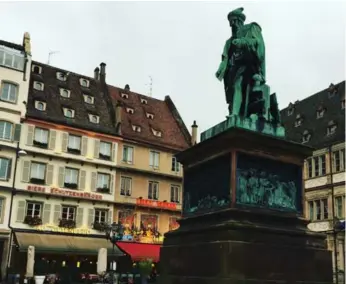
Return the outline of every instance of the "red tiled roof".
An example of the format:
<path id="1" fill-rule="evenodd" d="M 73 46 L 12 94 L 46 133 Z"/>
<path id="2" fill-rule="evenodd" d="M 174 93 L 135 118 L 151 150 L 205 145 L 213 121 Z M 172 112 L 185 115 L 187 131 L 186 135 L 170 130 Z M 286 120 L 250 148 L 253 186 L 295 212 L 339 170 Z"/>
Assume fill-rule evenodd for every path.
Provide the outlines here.
<path id="1" fill-rule="evenodd" d="M 121 103 L 123 106 L 121 127 L 122 135 L 127 138 L 137 139 L 152 144 L 154 144 L 181 150 L 185 149 L 189 147 L 190 136 L 185 126 L 180 124 L 174 116 L 173 112 L 168 103 L 169 98 L 167 98 L 163 101 L 132 92 L 127 91 L 113 86 L 108 86 L 109 93 L 114 100 Z M 141 132 L 136 132 L 132 129 L 132 125 L 141 126 Z M 161 132 L 161 137 L 154 136 L 152 129 Z M 126 111 L 126 107 L 134 109 L 134 113 L 129 113 Z M 153 114 L 153 119 L 147 117 L 147 113 Z M 129 96 L 125 98 L 122 97 L 121 93 L 125 93 Z M 145 99 L 147 104 L 142 103 L 140 99 Z"/>
<path id="2" fill-rule="evenodd" d="M 191 137 L 175 107 L 171 99 L 167 96 L 164 101 L 156 99 L 108 85 L 104 84 L 99 80 L 41 63 L 33 61 L 32 64 L 42 68 L 41 74 L 32 73 L 30 81 L 27 109 L 27 116 L 30 117 L 54 122 L 60 124 L 65 124 L 73 127 L 91 130 L 99 133 L 103 133 L 122 137 L 140 142 L 163 147 L 177 151 L 184 150 L 190 146 Z M 121 134 L 117 130 L 117 122 L 115 116 L 115 109 L 118 102 L 122 102 L 123 106 L 121 128 Z M 64 117 L 62 110 L 64 106 L 75 110 L 75 117 L 71 119 Z M 46 111 L 40 111 L 35 108 L 35 100 L 40 100 L 47 103 Z M 59 95 L 59 88 L 63 87 L 71 91 L 70 98 L 64 98 Z M 95 99 L 94 105 L 89 105 L 84 102 L 83 94 L 92 95 Z M 94 124 L 89 121 L 88 116 L 91 113 L 100 116 L 100 124 Z M 33 88 L 33 81 L 43 82 L 45 86 L 43 91 L 38 91 Z M 68 74 L 66 82 L 59 81 L 56 77 L 56 72 L 61 72 Z M 90 84 L 89 88 L 82 87 L 79 80 L 82 78 L 89 80 Z M 141 127 L 141 132 L 135 132 L 132 128 L 132 124 L 136 125 Z M 161 137 L 154 136 L 152 128 L 162 133 Z M 134 114 L 126 113 L 126 106 L 134 109 Z M 121 98 L 121 92 L 125 92 L 129 95 L 127 99 Z M 146 117 L 146 111 L 154 115 L 153 120 Z M 147 99 L 147 104 L 141 104 L 141 98 Z"/>

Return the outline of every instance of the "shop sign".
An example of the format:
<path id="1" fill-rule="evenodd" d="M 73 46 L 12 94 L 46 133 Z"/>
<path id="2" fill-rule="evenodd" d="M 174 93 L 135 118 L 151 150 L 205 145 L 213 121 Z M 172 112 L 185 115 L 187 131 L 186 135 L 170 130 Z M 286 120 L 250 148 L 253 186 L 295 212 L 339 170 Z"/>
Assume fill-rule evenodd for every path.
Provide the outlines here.
<path id="1" fill-rule="evenodd" d="M 45 193 L 45 187 L 34 185 L 29 185 L 28 187 L 27 185 L 27 190 L 29 191 L 36 192 L 40 192 Z"/>
<path id="2" fill-rule="evenodd" d="M 322 222 L 317 222 L 309 223 L 308 226 L 307 226 L 310 231 L 319 232 L 325 232 L 333 229 L 329 221 L 324 221 Z"/>
<path id="3" fill-rule="evenodd" d="M 98 200 L 102 200 L 102 195 L 88 192 L 75 191 L 65 190 L 57 188 L 51 188 L 51 193 L 57 195 L 65 196 L 82 198 Z"/>
<path id="4" fill-rule="evenodd" d="M 53 225 L 41 225 L 34 228 L 40 231 L 47 231 L 61 233 L 82 234 L 90 234 L 91 232 L 91 230 L 87 228 L 75 228 L 73 229 L 60 227 Z"/>
<path id="5" fill-rule="evenodd" d="M 148 207 L 164 209 L 173 210 L 177 210 L 177 206 L 176 203 L 168 202 L 157 201 L 145 199 L 139 199 L 139 197 L 136 201 L 136 204 L 139 206 L 144 206 Z"/>

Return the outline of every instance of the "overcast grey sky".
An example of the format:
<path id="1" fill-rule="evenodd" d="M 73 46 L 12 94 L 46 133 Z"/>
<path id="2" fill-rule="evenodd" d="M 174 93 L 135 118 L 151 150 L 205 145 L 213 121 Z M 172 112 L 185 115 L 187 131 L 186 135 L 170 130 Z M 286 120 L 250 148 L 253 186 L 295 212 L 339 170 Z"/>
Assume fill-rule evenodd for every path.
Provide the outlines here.
<path id="1" fill-rule="evenodd" d="M 0 39 L 20 43 L 25 30 L 31 33 L 33 59 L 46 63 L 48 58 L 49 49 L 61 52 L 51 57 L 51 65 L 93 77 L 93 69 L 102 62 L 106 62 L 107 83 L 121 87 L 129 83 L 131 90 L 145 94 L 149 93 L 149 74 L 153 79 L 153 96 L 162 100 L 166 94 L 171 96 L 189 129 L 193 120 L 197 120 L 200 132 L 224 120 L 227 114 L 223 86 L 214 76 L 219 64 L 224 42 L 232 34 L 226 17 L 229 11 L 242 6 L 247 17 L 246 22 L 256 22 L 261 25 L 266 46 L 267 82 L 271 87 L 271 91 L 277 93 L 280 108 L 286 107 L 289 103 L 306 97 L 335 83 L 345 79 L 345 3 L 328 1 L 320 2 L 238 2 L 224 2 L 28 2 L 0 3 L 1 16 L 0 21 Z"/>

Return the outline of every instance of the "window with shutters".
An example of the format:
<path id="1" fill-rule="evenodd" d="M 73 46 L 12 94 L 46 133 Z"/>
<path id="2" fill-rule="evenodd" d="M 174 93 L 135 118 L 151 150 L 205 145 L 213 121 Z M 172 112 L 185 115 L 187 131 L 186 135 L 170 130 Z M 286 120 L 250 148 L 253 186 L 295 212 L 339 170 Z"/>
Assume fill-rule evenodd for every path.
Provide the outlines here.
<path id="1" fill-rule="evenodd" d="M 72 189 L 77 189 L 78 187 L 79 170 L 78 169 L 70 168 L 66 168 L 65 171 L 64 183 L 64 187 Z"/>
<path id="2" fill-rule="evenodd" d="M 171 185 L 171 195 L 170 193 L 171 197 L 171 202 L 180 203 L 180 186 L 176 185 Z"/>
<path id="3" fill-rule="evenodd" d="M 99 150 L 99 158 L 105 160 L 110 160 L 111 158 L 111 156 L 112 144 L 107 142 L 100 141 Z"/>
<path id="4" fill-rule="evenodd" d="M 67 149 L 69 153 L 76 154 L 80 154 L 81 152 L 81 138 L 80 136 L 70 135 L 68 137 L 68 144 Z"/>
<path id="5" fill-rule="evenodd" d="M 18 90 L 18 85 L 12 83 L 6 82 L 2 82 L 1 86 L 0 99 L 2 101 L 13 103 L 15 103 L 17 102 Z"/>
<path id="6" fill-rule="evenodd" d="M 38 146 L 36 147 L 46 148 L 48 147 L 48 143 L 49 131 L 46 129 L 36 127 L 34 132 L 34 136 L 33 145 Z"/>
<path id="7" fill-rule="evenodd" d="M 132 190 L 132 178 L 130 177 L 121 176 L 121 181 L 120 194 L 124 196 L 131 196 Z"/>
<path id="8" fill-rule="evenodd" d="M 13 124 L 7 121 L 0 121 L 0 139 L 4 140 L 8 140 L 11 141 L 13 136 Z"/>
<path id="9" fill-rule="evenodd" d="M 151 149 L 150 154 L 150 158 L 149 165 L 151 168 L 158 169 L 159 167 L 160 153 L 156 151 L 152 151 Z"/>
<path id="10" fill-rule="evenodd" d="M 37 216 L 41 216 L 42 205 L 41 203 L 33 202 L 29 202 L 27 203 L 26 212 L 26 216 L 34 217 Z"/>
<path id="11" fill-rule="evenodd" d="M 98 192 L 105 193 L 110 193 L 110 174 L 102 173 L 97 173 L 97 188 L 96 188 Z"/>
<path id="12" fill-rule="evenodd" d="M 31 163 L 30 174 L 30 182 L 32 183 L 39 184 L 43 184 L 45 183 L 46 169 L 46 164 L 34 162 Z"/>
<path id="13" fill-rule="evenodd" d="M 94 223 L 107 223 L 107 221 L 108 211 L 103 209 L 95 209 L 95 212 Z"/>
<path id="14" fill-rule="evenodd" d="M 148 195 L 148 199 L 157 200 L 158 200 L 159 194 L 159 186 L 158 182 L 153 181 L 149 181 Z"/>
<path id="15" fill-rule="evenodd" d="M 76 207 L 70 206 L 62 206 L 61 218 L 59 222 L 59 226 L 62 227 L 71 228 L 75 228 L 76 226 Z"/>
<path id="16" fill-rule="evenodd" d="M 1 157 L 0 158 L 0 180 L 8 180 L 10 177 L 11 173 L 10 168 L 11 160 L 7 158 Z"/>
<path id="17" fill-rule="evenodd" d="M 129 164 L 133 164 L 133 158 L 134 148 L 130 146 L 125 146 L 124 144 L 122 154 L 122 161 Z"/>
<path id="18" fill-rule="evenodd" d="M 173 156 L 172 159 L 171 171 L 175 172 L 179 172 L 180 170 L 180 164 L 177 160 L 176 157 Z"/>

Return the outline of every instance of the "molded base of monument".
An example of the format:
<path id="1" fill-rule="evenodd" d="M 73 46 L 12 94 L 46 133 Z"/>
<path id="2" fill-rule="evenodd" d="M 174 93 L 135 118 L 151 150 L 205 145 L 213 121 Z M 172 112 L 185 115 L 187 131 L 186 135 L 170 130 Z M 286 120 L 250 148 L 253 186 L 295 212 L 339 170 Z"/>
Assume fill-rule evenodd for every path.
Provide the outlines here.
<path id="1" fill-rule="evenodd" d="M 231 115 L 226 117 L 228 118 L 224 121 L 201 133 L 201 142 L 219 134 L 225 131 L 230 128 L 234 127 L 241 128 L 253 131 L 260 133 L 282 138 L 285 137 L 285 128 L 281 125 L 274 125 L 264 120 L 258 120 L 256 114 L 250 118 L 243 118 L 235 115 Z"/>
<path id="2" fill-rule="evenodd" d="M 257 284 L 291 283 L 306 283 L 313 284 L 332 283 L 332 253 L 326 250 L 325 235 L 308 232 L 306 228 L 307 221 L 285 213 L 258 210 L 236 209 L 231 208 L 220 212 L 182 219 L 180 229 L 166 234 L 163 246 L 161 249 L 160 264 L 161 269 L 160 284 L 218 284 L 249 283 Z"/>

